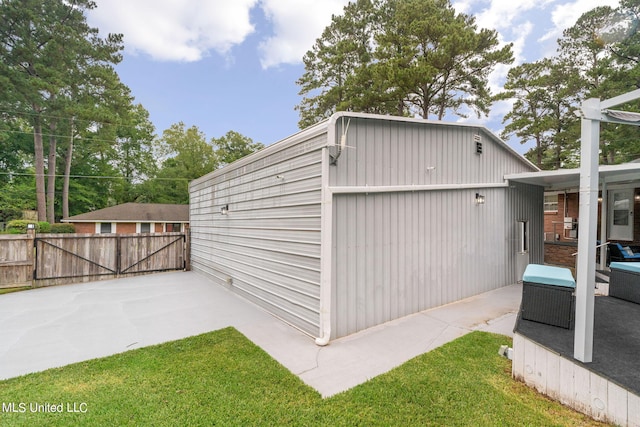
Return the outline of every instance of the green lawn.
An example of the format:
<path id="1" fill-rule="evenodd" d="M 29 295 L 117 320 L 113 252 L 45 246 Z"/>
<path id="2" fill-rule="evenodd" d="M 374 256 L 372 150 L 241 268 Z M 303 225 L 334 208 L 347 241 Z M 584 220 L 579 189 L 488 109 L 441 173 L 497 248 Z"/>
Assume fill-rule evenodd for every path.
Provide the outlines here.
<path id="1" fill-rule="evenodd" d="M 510 379 L 510 361 L 497 355 L 498 347 L 508 340 L 503 336 L 480 332 L 473 332 L 438 349 L 415 358 L 389 372 L 341 394 L 325 399 L 232 327 L 202 335 L 0 382 L 0 426 L 68 425 L 105 426 L 134 425 L 173 426 L 226 425 L 248 426 L 263 425 L 345 426 L 364 425 L 406 426 L 419 425 L 500 426 L 601 425 L 537 394 L 522 384 Z M 48 408 L 58 409 L 62 403 L 63 413 L 43 412 Z"/>

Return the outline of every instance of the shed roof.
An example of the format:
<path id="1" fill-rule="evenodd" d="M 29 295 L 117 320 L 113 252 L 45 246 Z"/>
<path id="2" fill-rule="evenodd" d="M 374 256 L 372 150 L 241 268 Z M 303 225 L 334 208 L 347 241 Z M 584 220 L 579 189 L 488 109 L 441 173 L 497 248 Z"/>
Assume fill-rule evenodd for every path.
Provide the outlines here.
<path id="1" fill-rule="evenodd" d="M 62 220 L 64 222 L 167 222 L 184 223 L 189 222 L 189 205 L 171 204 L 133 203 L 122 204 L 82 214 L 69 217 Z"/>
<path id="2" fill-rule="evenodd" d="M 548 171 L 530 172 L 505 175 L 506 180 L 541 186 L 548 190 L 561 190 L 566 189 L 579 188 L 580 182 L 580 168 L 574 169 L 564 169 Z M 605 181 L 608 183 L 616 183 L 631 182 L 640 180 L 640 163 L 633 162 L 616 165 L 603 165 L 599 166 L 599 178 L 600 182 Z"/>

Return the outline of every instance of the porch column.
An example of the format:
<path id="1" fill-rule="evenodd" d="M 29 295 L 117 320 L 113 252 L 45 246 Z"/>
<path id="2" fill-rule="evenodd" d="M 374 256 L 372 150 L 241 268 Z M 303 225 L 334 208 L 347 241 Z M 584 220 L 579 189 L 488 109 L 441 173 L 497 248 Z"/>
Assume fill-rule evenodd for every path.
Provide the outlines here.
<path id="1" fill-rule="evenodd" d="M 582 102 L 581 141 L 581 158 L 580 175 L 578 248 L 576 298 L 574 353 L 574 358 L 584 363 L 592 362 L 593 348 L 594 304 L 595 272 L 595 258 L 597 234 L 597 214 L 599 142 L 600 116 L 600 100 L 593 98 Z"/>

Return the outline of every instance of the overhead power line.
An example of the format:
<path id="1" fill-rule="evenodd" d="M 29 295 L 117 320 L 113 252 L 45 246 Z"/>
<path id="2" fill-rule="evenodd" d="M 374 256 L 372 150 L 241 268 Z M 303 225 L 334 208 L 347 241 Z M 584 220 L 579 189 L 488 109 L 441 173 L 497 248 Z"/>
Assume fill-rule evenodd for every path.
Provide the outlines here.
<path id="1" fill-rule="evenodd" d="M 174 177 L 176 178 L 153 177 L 146 178 L 144 179 L 136 177 L 114 176 L 107 176 L 85 175 L 69 175 L 70 178 L 102 179 L 119 179 L 128 180 L 139 179 L 143 181 L 151 180 L 170 181 L 189 181 L 193 180 L 192 178 Z M 46 174 L 41 175 L 34 173 L 22 173 L 4 172 L 0 172 L 0 175 L 25 176 L 32 176 L 30 177 L 43 176 L 47 177 L 50 175 Z M 57 173 L 54 177 L 57 178 L 61 178 L 65 176 Z"/>
<path id="2" fill-rule="evenodd" d="M 74 141 L 80 140 L 83 141 L 92 141 L 107 142 L 112 143 L 116 141 L 116 139 L 110 139 L 96 138 L 92 137 L 88 138 L 74 137 Z M 69 139 L 69 135 L 49 134 L 51 133 L 41 132 L 42 137 L 52 137 L 60 138 L 65 140 Z M 33 135 L 33 132 L 21 131 L 9 130 L 5 130 L 1 132 L 17 134 Z"/>

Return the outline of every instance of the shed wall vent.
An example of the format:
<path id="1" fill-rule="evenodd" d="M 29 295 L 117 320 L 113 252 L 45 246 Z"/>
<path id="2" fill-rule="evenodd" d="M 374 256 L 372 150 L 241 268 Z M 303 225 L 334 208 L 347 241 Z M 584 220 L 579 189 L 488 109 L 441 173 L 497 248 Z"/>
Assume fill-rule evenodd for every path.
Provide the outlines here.
<path id="1" fill-rule="evenodd" d="M 474 140 L 475 146 L 475 150 L 476 154 L 482 154 L 483 150 L 483 146 L 482 142 L 481 137 L 479 134 L 475 134 L 473 138 Z"/>

